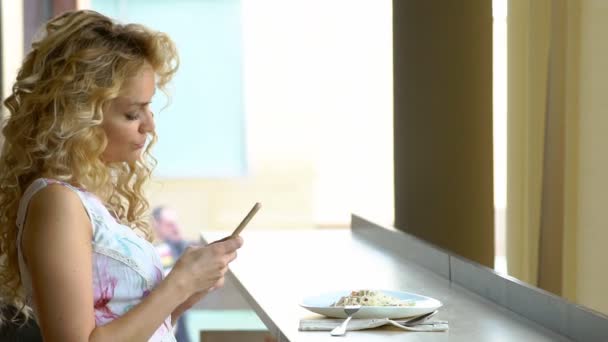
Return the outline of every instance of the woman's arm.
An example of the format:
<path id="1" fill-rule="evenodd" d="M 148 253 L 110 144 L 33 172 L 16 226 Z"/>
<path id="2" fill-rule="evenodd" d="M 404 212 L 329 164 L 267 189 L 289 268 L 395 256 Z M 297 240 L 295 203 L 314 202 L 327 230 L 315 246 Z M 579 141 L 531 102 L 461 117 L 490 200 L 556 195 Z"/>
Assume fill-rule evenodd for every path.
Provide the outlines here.
<path id="1" fill-rule="evenodd" d="M 170 276 L 165 279 L 142 301 L 124 315 L 103 326 L 95 327 L 92 275 L 92 231 L 90 221 L 77 194 L 60 185 L 51 185 L 37 193 L 30 204 L 23 235 L 22 246 L 32 281 L 37 317 L 45 342 L 64 341 L 146 341 L 175 309 L 195 292 L 207 289 L 222 278 L 228 263 L 236 257 L 236 250 L 240 245 L 240 240 L 212 249 L 192 249 L 186 252 Z"/>
<path id="2" fill-rule="evenodd" d="M 172 325 L 175 325 L 180 316 L 198 302 L 212 290 L 204 290 L 194 294 L 185 301 L 178 305 L 171 315 L 171 319 Z"/>

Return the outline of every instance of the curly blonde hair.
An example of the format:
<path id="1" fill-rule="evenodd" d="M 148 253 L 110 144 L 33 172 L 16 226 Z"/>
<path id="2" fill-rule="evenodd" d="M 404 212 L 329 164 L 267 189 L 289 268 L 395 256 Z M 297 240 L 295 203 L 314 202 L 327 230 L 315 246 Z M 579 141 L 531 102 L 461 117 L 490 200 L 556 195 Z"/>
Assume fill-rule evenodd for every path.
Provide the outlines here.
<path id="1" fill-rule="evenodd" d="M 28 319 L 30 311 L 27 305 L 18 266 L 16 217 L 21 196 L 32 181 L 40 177 L 52 178 L 72 184 L 97 195 L 116 216 L 118 220 L 143 234 L 149 241 L 153 238 L 146 213 L 149 206 L 144 196 L 143 187 L 156 163 L 149 150 L 157 138 L 153 132 L 151 142 L 137 162 L 105 163 L 101 157 L 107 145 L 107 138 L 101 126 L 104 110 L 121 92 L 123 86 L 129 78 L 134 76 L 145 66 L 150 65 L 155 70 L 157 87 L 166 93 L 165 87 L 177 70 L 178 58 L 174 43 L 166 34 L 154 31 L 137 24 L 122 25 L 99 13 L 88 10 L 66 12 L 45 24 L 45 37 L 32 44 L 32 51 L 26 56 L 10 95 L 4 102 L 11 114 L 4 121 L 3 133 L 4 139 L 0 157 L 0 307 L 13 306 Z"/>

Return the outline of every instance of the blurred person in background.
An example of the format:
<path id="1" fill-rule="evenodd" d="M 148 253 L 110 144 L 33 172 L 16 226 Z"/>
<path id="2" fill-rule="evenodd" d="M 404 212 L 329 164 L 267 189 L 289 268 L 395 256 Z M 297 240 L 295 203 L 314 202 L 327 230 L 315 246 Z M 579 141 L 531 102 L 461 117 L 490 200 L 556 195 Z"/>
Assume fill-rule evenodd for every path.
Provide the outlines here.
<path id="1" fill-rule="evenodd" d="M 179 224 L 177 212 L 172 208 L 165 206 L 157 206 L 152 211 L 152 225 L 156 234 L 156 245 L 166 274 L 169 272 L 177 260 L 183 253 L 188 246 L 192 244 L 184 239 L 183 237 L 181 228 Z"/>
<path id="2" fill-rule="evenodd" d="M 156 235 L 155 245 L 161 260 L 165 275 L 169 273 L 176 262 L 190 244 L 183 237 L 181 229 L 178 220 L 177 212 L 173 209 L 165 206 L 157 206 L 152 211 L 152 225 L 155 231 Z M 181 317 L 177 322 L 175 335 L 178 342 L 190 342 L 186 326 L 185 318 Z"/>

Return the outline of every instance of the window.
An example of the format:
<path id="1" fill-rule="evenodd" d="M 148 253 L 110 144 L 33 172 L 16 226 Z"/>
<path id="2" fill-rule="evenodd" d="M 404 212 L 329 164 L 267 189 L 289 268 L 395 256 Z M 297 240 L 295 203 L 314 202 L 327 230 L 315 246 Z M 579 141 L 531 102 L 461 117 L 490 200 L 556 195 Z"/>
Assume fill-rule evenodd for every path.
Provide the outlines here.
<path id="1" fill-rule="evenodd" d="M 161 110 L 167 103 L 167 98 L 159 91 L 153 102 L 159 139 L 153 153 L 159 162 L 154 174 L 158 178 L 196 178 L 237 177 L 246 174 L 245 130 L 243 96 L 242 58 L 241 5 L 239 0 L 205 1 L 176 0 L 172 1 L 148 0 L 94 0 L 91 4 L 92 9 L 124 22 L 136 22 L 167 33 L 176 43 L 180 57 L 180 70 L 173 81 L 170 89 L 176 89 L 170 96 L 171 105 Z"/>

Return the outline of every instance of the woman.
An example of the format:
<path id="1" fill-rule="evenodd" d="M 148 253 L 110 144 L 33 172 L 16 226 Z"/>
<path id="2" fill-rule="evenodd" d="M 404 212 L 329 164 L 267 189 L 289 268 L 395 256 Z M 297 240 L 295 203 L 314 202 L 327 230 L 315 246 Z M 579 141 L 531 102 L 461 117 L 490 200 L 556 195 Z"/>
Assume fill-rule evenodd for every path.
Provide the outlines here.
<path id="1" fill-rule="evenodd" d="M 5 138 L 0 159 L 0 250 L 3 265 L 0 269 L 0 303 L 17 307 L 22 315 L 35 317 L 45 341 L 174 341 L 172 326 L 179 316 L 207 293 L 223 284 L 224 274 L 242 244 L 241 238 L 223 240 L 205 247 L 189 248 L 179 260 L 170 274 L 163 279 L 162 266 L 153 246 L 146 211 L 149 205 L 143 195 L 143 187 L 154 165 L 149 150 L 155 139 L 154 118 L 149 106 L 157 85 L 162 91 L 177 69 L 177 56 L 174 45 L 166 35 L 135 24 L 121 25 L 94 11 L 75 11 L 64 14 L 46 23 L 46 35 L 33 45 L 20 70 L 12 92 L 5 102 L 11 114 L 3 130 Z"/>

